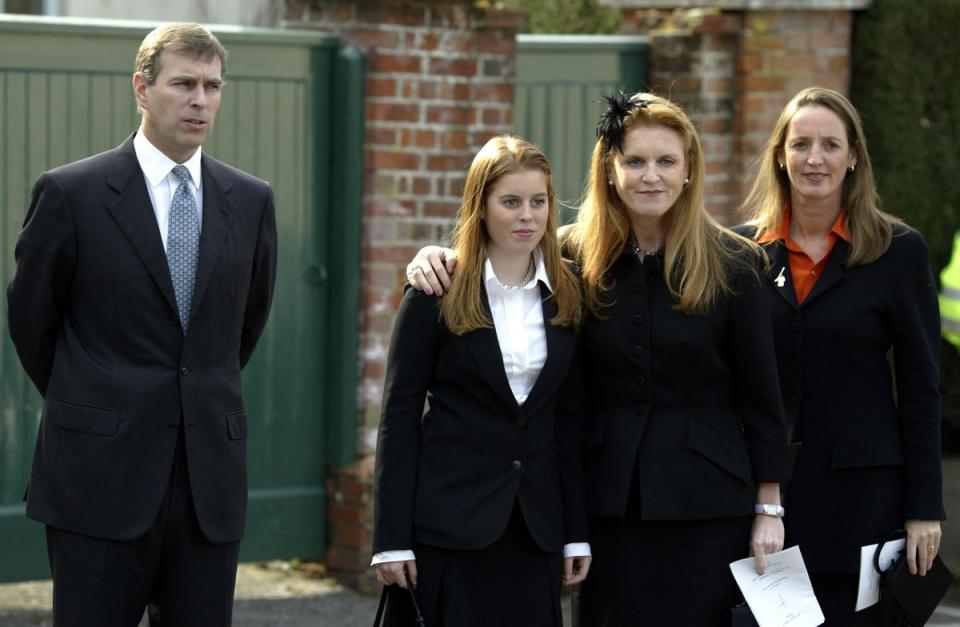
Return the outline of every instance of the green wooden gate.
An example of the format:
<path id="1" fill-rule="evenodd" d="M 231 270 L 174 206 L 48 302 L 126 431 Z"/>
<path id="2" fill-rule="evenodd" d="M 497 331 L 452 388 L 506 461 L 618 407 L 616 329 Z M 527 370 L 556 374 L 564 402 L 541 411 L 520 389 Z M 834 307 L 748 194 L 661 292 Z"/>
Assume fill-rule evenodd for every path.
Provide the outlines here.
<path id="1" fill-rule="evenodd" d="M 280 252 L 276 293 L 270 323 L 243 378 L 251 423 L 249 440 L 250 494 L 247 536 L 242 546 L 242 559 L 322 557 L 325 544 L 324 481 L 326 466 L 351 460 L 355 452 L 356 337 L 359 302 L 359 260 L 362 171 L 362 57 L 340 46 L 336 38 L 319 33 L 226 27 L 214 30 L 230 51 L 227 83 L 218 119 L 204 151 L 272 183 L 276 195 Z M 131 71 L 136 48 L 153 24 L 34 20 L 0 17 L 0 279 L 5 287 L 13 269 L 13 247 L 27 207 L 32 183 L 43 170 L 116 146 L 140 124 L 132 98 Z M 24 518 L 23 497 L 37 431 L 41 400 L 22 370 L 8 337 L 5 304 L 0 315 L 0 581 L 49 577 L 42 526 Z"/>
<path id="2" fill-rule="evenodd" d="M 635 36 L 574 35 L 519 35 L 514 113 L 514 124 L 518 134 L 538 145 L 550 159 L 554 172 L 554 184 L 559 201 L 565 205 L 563 213 L 564 223 L 571 219 L 581 196 L 595 139 L 595 127 L 602 109 L 601 96 L 622 89 L 629 92 L 641 90 L 647 84 L 647 38 Z"/>

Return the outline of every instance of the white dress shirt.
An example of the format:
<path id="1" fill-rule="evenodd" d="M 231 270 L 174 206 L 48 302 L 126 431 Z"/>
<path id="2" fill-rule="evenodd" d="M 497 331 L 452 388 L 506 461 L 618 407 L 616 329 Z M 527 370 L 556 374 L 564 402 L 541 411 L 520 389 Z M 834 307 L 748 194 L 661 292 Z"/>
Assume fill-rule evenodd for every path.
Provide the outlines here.
<path id="1" fill-rule="evenodd" d="M 541 254 L 538 250 L 535 254 L 536 270 L 534 276 L 528 283 L 517 289 L 505 289 L 496 276 L 491 262 L 488 258 L 484 266 L 484 280 L 489 304 L 503 360 L 504 369 L 512 392 L 518 403 L 522 404 L 528 397 L 546 361 L 547 350 L 541 293 L 539 287 L 541 282 L 552 292 L 551 286 Z M 392 550 L 374 554 L 371 565 L 388 562 L 416 560 L 413 550 Z M 591 556 L 589 543 L 571 543 L 564 546 L 564 557 Z"/>
<path id="2" fill-rule="evenodd" d="M 181 181 L 172 171 L 176 165 L 181 165 L 172 160 L 152 144 L 146 137 L 141 126 L 134 138 L 134 148 L 138 162 L 142 169 L 165 251 L 167 247 L 169 216 L 173 196 Z M 195 199 L 198 213 L 198 223 L 202 228 L 201 157 L 201 148 L 198 147 L 194 154 L 183 164 L 187 169 L 192 180 L 190 187 Z"/>

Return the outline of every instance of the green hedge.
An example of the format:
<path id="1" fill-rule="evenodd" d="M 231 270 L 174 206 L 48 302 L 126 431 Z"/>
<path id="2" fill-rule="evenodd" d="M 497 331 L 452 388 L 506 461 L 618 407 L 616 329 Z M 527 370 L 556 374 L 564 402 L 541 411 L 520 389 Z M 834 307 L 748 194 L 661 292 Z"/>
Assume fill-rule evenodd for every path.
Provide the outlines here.
<path id="1" fill-rule="evenodd" d="M 954 232 L 960 228 L 960 38 L 956 35 L 960 20 L 960 0 L 924 0 L 920 2 L 906 2 L 902 0 L 874 0 L 869 9 L 857 15 L 854 28 L 852 98 L 862 116 L 885 210 L 902 218 L 923 233 L 930 247 L 933 267 L 937 277 L 949 259 Z M 943 342 L 942 381 L 945 450 L 960 452 L 960 353 L 950 344 Z"/>

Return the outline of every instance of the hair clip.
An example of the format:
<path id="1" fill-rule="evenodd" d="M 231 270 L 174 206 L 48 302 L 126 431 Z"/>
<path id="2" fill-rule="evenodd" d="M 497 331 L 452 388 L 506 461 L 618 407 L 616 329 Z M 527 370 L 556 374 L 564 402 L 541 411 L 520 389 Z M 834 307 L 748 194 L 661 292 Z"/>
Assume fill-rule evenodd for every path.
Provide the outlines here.
<path id="1" fill-rule="evenodd" d="M 609 147 L 613 147 L 622 153 L 623 131 L 623 120 L 637 108 L 644 109 L 650 104 L 650 100 L 634 100 L 622 91 L 612 96 L 601 96 L 607 105 L 607 109 L 602 113 L 596 129 L 597 137 L 603 139 Z"/>

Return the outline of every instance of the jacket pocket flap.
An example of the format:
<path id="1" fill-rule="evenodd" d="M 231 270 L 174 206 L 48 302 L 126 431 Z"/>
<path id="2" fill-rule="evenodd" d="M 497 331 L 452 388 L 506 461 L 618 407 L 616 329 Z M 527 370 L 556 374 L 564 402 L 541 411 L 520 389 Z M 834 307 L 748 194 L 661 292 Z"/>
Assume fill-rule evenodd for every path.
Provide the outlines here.
<path id="1" fill-rule="evenodd" d="M 52 399 L 46 403 L 45 417 L 59 427 L 69 430 L 105 436 L 115 435 L 118 430 L 120 419 L 120 410 L 84 405 L 56 399 Z"/>
<path id="2" fill-rule="evenodd" d="M 245 411 L 225 415 L 226 419 L 228 434 L 229 438 L 234 440 L 247 438 L 247 415 Z"/>
<path id="3" fill-rule="evenodd" d="M 753 480 L 748 452 L 745 447 L 739 447 L 709 427 L 694 419 L 689 419 L 688 448 L 700 454 L 721 468 L 748 484 Z"/>
<path id="4" fill-rule="evenodd" d="M 899 466 L 904 464 L 902 447 L 898 433 L 881 431 L 872 433 L 861 432 L 850 436 L 841 436 L 834 446 L 831 459 L 831 468 L 847 468 L 889 466 Z"/>

